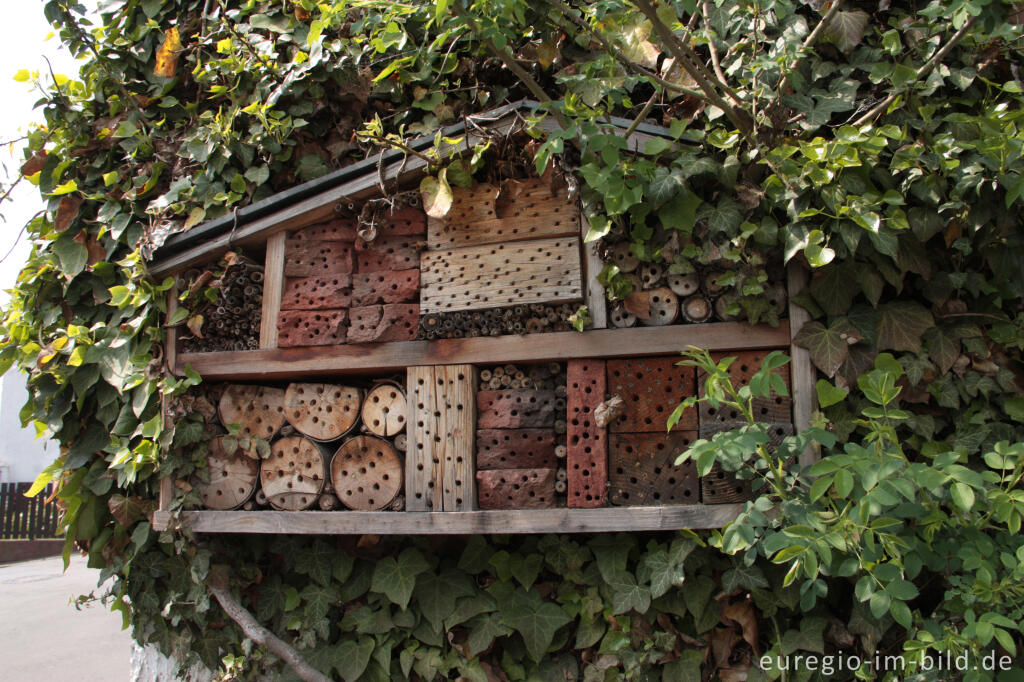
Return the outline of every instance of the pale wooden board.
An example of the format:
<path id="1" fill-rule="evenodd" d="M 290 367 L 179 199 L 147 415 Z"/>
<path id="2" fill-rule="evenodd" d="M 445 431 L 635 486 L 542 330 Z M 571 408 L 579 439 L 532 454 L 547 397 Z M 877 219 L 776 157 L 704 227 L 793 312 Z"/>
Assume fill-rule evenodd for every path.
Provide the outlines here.
<path id="1" fill-rule="evenodd" d="M 456 512 L 339 512 L 215 511 L 185 512 L 181 514 L 182 525 L 196 532 L 221 533 L 397 535 L 414 534 L 495 534 L 615 532 L 721 528 L 736 518 L 743 508 L 742 504 L 684 505 L 660 507 L 613 507 L 590 509 L 499 510 Z M 167 530 L 172 518 L 170 512 L 158 511 L 154 513 L 154 529 Z"/>
<path id="2" fill-rule="evenodd" d="M 263 293 L 260 333 L 260 348 L 277 348 L 278 332 L 277 322 L 280 311 L 285 282 L 284 274 L 286 233 L 282 232 L 270 237 L 267 242 L 264 272 Z"/>
<path id="3" fill-rule="evenodd" d="M 428 219 L 428 249 L 438 250 L 543 238 L 575 235 L 579 229 L 579 209 L 570 199 L 565 188 L 553 196 L 549 184 L 538 179 L 507 181 L 500 187 L 488 184 L 481 184 L 469 189 L 453 187 L 453 204 L 447 216 Z"/>
<path id="4" fill-rule="evenodd" d="M 816 404 L 816 370 L 808 350 L 790 342 L 791 366 L 791 394 L 793 398 L 793 425 L 797 433 L 810 427 Z M 807 271 L 795 263 L 790 263 L 787 269 L 789 327 L 792 340 L 812 317 L 808 312 L 793 301 L 794 296 L 807 285 L 809 277 Z M 820 458 L 820 454 L 814 446 L 810 446 L 800 455 L 799 462 L 801 466 L 810 466 Z"/>
<path id="5" fill-rule="evenodd" d="M 165 327 L 165 348 L 164 359 L 166 368 L 172 372 L 176 364 L 177 354 L 177 327 Z M 167 313 L 166 314 L 165 323 L 171 319 L 177 310 L 178 306 L 178 297 L 179 293 L 177 283 L 175 283 L 168 293 Z"/>
<path id="6" fill-rule="evenodd" d="M 434 455 L 432 444 L 437 426 L 433 417 L 434 406 L 432 386 L 435 379 L 433 366 L 410 366 L 407 370 L 408 421 L 409 427 L 405 461 L 406 501 L 406 511 L 413 512 L 441 511 L 443 507 L 439 481 L 442 474 L 441 463 Z"/>
<path id="7" fill-rule="evenodd" d="M 599 254 L 598 241 L 583 243 L 585 295 L 585 302 L 590 313 L 592 329 L 604 329 L 608 327 L 607 300 L 604 286 L 599 283 L 597 278 L 604 266 L 603 260 Z M 585 239 L 590 227 L 586 218 L 582 216 L 580 233 L 581 239 Z"/>
<path id="8" fill-rule="evenodd" d="M 208 380 L 289 380 L 333 374 L 377 374 L 403 370 L 413 366 L 473 363 L 482 364 L 549 361 L 598 357 L 607 359 L 659 355 L 678 355 L 681 348 L 691 345 L 722 351 L 781 348 L 790 344 L 790 328 L 787 320 L 782 320 L 779 327 L 764 325 L 751 326 L 744 322 L 713 323 L 662 327 L 596 330 L 579 333 L 574 331 L 510 336 L 329 346 L 315 349 L 290 349 L 180 354 L 175 373 L 183 375 L 187 364 Z"/>
<path id="9" fill-rule="evenodd" d="M 471 365 L 450 365 L 435 367 L 435 376 L 444 378 L 445 386 L 441 397 L 444 401 L 442 434 L 444 439 L 443 506 L 444 512 L 476 510 L 475 452 L 477 368 Z"/>
<path id="10" fill-rule="evenodd" d="M 567 237 L 421 253 L 421 310 L 423 314 L 494 308 L 523 304 L 577 302 L 583 298 L 579 237 Z"/>

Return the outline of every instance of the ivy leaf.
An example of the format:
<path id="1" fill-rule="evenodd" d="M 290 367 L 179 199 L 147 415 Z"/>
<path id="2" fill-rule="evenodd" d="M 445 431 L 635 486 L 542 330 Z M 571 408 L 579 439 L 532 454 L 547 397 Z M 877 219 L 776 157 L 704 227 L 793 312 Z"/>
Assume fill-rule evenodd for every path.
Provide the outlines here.
<path id="1" fill-rule="evenodd" d="M 468 541 L 458 563 L 458 568 L 470 574 L 477 574 L 487 569 L 489 565 L 489 561 L 494 552 L 486 539 L 480 536 L 472 536 Z"/>
<path id="2" fill-rule="evenodd" d="M 848 393 L 848 389 L 838 388 L 828 381 L 824 379 L 819 379 L 816 383 L 816 389 L 819 405 L 822 409 L 836 404 L 844 400 Z"/>
<path id="3" fill-rule="evenodd" d="M 466 624 L 469 634 L 467 640 L 470 656 L 476 656 L 490 648 L 495 638 L 506 636 L 512 633 L 511 629 L 503 623 L 501 613 L 487 613 L 476 616 Z"/>
<path id="4" fill-rule="evenodd" d="M 666 550 L 659 550 L 647 554 L 641 561 L 638 567 L 637 576 L 641 582 L 650 584 L 650 595 L 654 598 L 662 596 L 671 588 L 682 584 L 685 577 L 682 563 L 673 561 Z"/>
<path id="5" fill-rule="evenodd" d="M 594 554 L 602 579 L 608 582 L 612 576 L 619 572 L 625 571 L 629 553 L 636 542 L 627 536 L 617 535 L 600 535 L 589 543 L 590 548 Z"/>
<path id="6" fill-rule="evenodd" d="M 884 289 L 885 283 L 884 278 L 875 269 L 865 265 L 858 265 L 857 272 L 857 283 L 861 286 L 861 291 L 873 307 L 877 307 Z"/>
<path id="7" fill-rule="evenodd" d="M 571 618 L 556 604 L 543 600 L 536 590 L 527 591 L 519 588 L 507 603 L 502 619 L 504 623 L 519 632 L 523 639 L 528 653 L 533 660 L 539 662 L 544 656 L 558 629 L 569 622 Z"/>
<path id="8" fill-rule="evenodd" d="M 284 612 L 286 603 L 286 590 L 279 575 L 274 574 L 262 583 L 259 590 L 259 598 L 256 605 L 256 614 L 259 620 L 264 623 L 270 622 L 276 615 Z"/>
<path id="9" fill-rule="evenodd" d="M 809 287 L 812 294 L 825 313 L 832 316 L 844 315 L 850 308 L 856 295 L 860 289 L 860 285 L 850 266 L 844 263 L 824 268 L 819 276 L 815 277 Z"/>
<path id="10" fill-rule="evenodd" d="M 318 539 L 310 545 L 306 545 L 299 550 L 295 558 L 295 569 L 298 573 L 308 575 L 324 586 L 330 585 L 333 568 L 333 563 L 337 553 L 323 540 Z"/>
<path id="11" fill-rule="evenodd" d="M 746 590 L 752 590 L 758 588 L 767 588 L 769 584 L 762 571 L 759 567 L 738 565 L 724 573 L 722 577 L 722 590 L 728 594 L 732 594 L 741 589 Z"/>
<path id="12" fill-rule="evenodd" d="M 695 223 L 697 210 L 702 204 L 700 197 L 690 192 L 676 194 L 669 202 L 662 206 L 658 213 L 659 220 L 666 229 L 675 229 L 687 236 L 691 234 Z"/>
<path id="13" fill-rule="evenodd" d="M 648 187 L 648 199 L 656 206 L 660 206 L 666 203 L 686 188 L 680 174 L 663 167 L 659 167 L 656 172 Z"/>
<path id="14" fill-rule="evenodd" d="M 840 11 L 836 13 L 826 26 L 824 32 L 825 39 L 832 43 L 842 51 L 847 54 L 862 41 L 869 18 L 868 14 L 860 10 L 854 11 Z"/>
<path id="15" fill-rule="evenodd" d="M 54 253 L 59 261 L 61 269 L 69 278 L 73 278 L 83 271 L 88 261 L 88 251 L 86 246 L 76 241 L 65 232 L 54 242 L 52 248 Z"/>
<path id="16" fill-rule="evenodd" d="M 896 301 L 879 307 L 878 338 L 878 350 L 903 350 L 920 354 L 922 337 L 926 330 L 934 326 L 934 320 L 930 312 L 919 304 L 908 301 Z"/>
<path id="17" fill-rule="evenodd" d="M 444 618 L 454 611 L 456 600 L 461 597 L 470 595 L 475 591 L 467 574 L 454 569 L 449 569 L 440 574 L 429 572 L 421 577 L 417 582 L 414 593 L 417 602 L 423 614 L 437 628 L 441 628 Z"/>
<path id="18" fill-rule="evenodd" d="M 805 324 L 793 340 L 795 344 L 808 350 L 815 365 L 828 376 L 832 377 L 848 356 L 851 338 L 855 341 L 860 339 L 860 334 L 847 319 L 842 318 L 833 322 L 829 327 L 825 327 L 821 322 L 813 321 Z"/>
<path id="19" fill-rule="evenodd" d="M 332 667 L 345 682 L 355 682 L 365 671 L 375 648 L 375 641 L 373 637 L 365 636 L 356 641 L 347 640 L 332 650 L 331 661 Z"/>
<path id="20" fill-rule="evenodd" d="M 497 610 L 497 602 L 490 594 L 480 591 L 475 591 L 474 593 L 458 600 L 453 608 L 446 616 L 444 620 L 444 627 L 449 630 L 455 626 L 465 622 L 482 613 L 487 613 Z"/>
<path id="21" fill-rule="evenodd" d="M 617 615 L 633 610 L 639 613 L 646 613 L 650 606 L 651 596 L 651 591 L 637 583 L 633 575 L 626 571 L 620 571 L 605 579 L 612 591 L 612 599 L 613 613 Z"/>
<path id="22" fill-rule="evenodd" d="M 403 609 L 407 608 L 415 586 L 417 575 L 429 570 L 429 566 L 419 550 L 410 547 L 403 550 L 397 559 L 390 557 L 385 557 L 379 560 L 373 572 L 371 587 L 372 591 L 384 594 L 390 601 Z"/>
<path id="23" fill-rule="evenodd" d="M 927 353 L 942 374 L 948 373 L 960 355 L 961 349 L 960 339 L 948 330 L 942 327 L 934 327 L 929 329 L 924 333 L 923 338 L 927 348 Z"/>
<path id="24" fill-rule="evenodd" d="M 520 554 L 512 554 L 509 560 L 509 566 L 512 576 L 521 584 L 523 588 L 528 589 L 532 586 L 540 572 L 544 562 L 543 556 L 536 554 L 531 554 L 525 557 Z"/>
<path id="25" fill-rule="evenodd" d="M 729 198 L 723 198 L 715 205 L 703 204 L 697 212 L 697 220 L 706 220 L 709 230 L 713 232 L 723 232 L 729 235 L 735 234 L 744 219 L 740 204 Z"/>
<path id="26" fill-rule="evenodd" d="M 331 606 L 339 601 L 339 596 L 337 588 L 333 586 L 324 586 L 313 583 L 309 583 L 302 589 L 301 596 L 306 605 L 306 611 L 311 621 L 317 621 L 326 617 Z"/>

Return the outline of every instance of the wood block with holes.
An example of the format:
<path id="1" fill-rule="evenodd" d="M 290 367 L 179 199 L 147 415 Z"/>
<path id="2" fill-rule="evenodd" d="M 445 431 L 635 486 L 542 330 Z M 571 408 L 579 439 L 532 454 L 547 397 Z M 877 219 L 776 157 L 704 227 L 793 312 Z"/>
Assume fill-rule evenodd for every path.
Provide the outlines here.
<path id="1" fill-rule="evenodd" d="M 681 466 L 675 466 L 675 458 L 697 439 L 697 433 L 693 431 L 678 431 L 667 434 L 639 433 L 626 434 L 620 433 L 609 435 L 609 499 L 612 504 L 626 506 L 649 506 L 699 503 L 700 489 L 695 463 L 689 461 Z"/>
<path id="2" fill-rule="evenodd" d="M 357 388 L 339 385 L 318 383 L 292 383 L 286 389 L 284 402 L 286 420 L 299 432 L 316 441 L 332 441 L 346 435 L 355 425 L 360 413 L 361 392 Z"/>
<path id="3" fill-rule="evenodd" d="M 383 439 L 360 435 L 345 441 L 333 456 L 331 463 L 331 479 L 335 494 L 348 509 L 363 511 L 376 511 L 386 508 L 402 490 L 403 465 L 391 443 Z"/>
<path id="4" fill-rule="evenodd" d="M 311 242 L 290 238 L 286 241 L 284 275 L 288 277 L 298 277 L 321 276 L 339 273 L 353 273 L 353 246 L 352 242 L 333 241 Z"/>
<path id="5" fill-rule="evenodd" d="M 352 276 L 345 273 L 337 273 L 332 275 L 313 277 L 290 278 L 286 280 L 281 305 L 281 310 L 324 310 L 348 308 L 351 304 L 352 292 Z"/>
<path id="6" fill-rule="evenodd" d="M 729 373 L 734 386 L 738 388 L 748 384 L 750 379 L 761 367 L 763 358 L 770 351 L 747 351 L 730 353 L 711 353 L 712 359 L 718 362 L 727 357 L 737 357 L 729 368 Z M 755 421 L 773 424 L 792 424 L 792 401 L 790 397 L 779 395 L 773 392 L 770 397 L 755 399 L 753 404 Z M 699 416 L 701 430 L 716 427 L 734 427 L 746 424 L 746 420 L 738 410 L 721 406 L 714 408 L 705 403 L 700 403 Z M 789 364 L 775 370 L 782 378 L 790 394 L 790 381 Z M 704 376 L 698 374 L 697 383 L 701 398 L 704 394 Z"/>
<path id="7" fill-rule="evenodd" d="M 282 311 L 278 317 L 278 348 L 344 344 L 348 331 L 348 312 L 344 310 L 324 310 L 322 311 Z"/>
<path id="8" fill-rule="evenodd" d="M 361 414 L 363 425 L 374 435 L 381 437 L 392 437 L 404 431 L 406 427 L 408 403 L 404 390 L 391 383 L 384 383 L 373 388 L 368 393 L 362 407 Z"/>
<path id="9" fill-rule="evenodd" d="M 572 508 L 587 508 L 600 507 L 606 505 L 608 472 L 608 447 L 606 430 L 597 426 L 593 412 L 606 398 L 606 362 L 598 360 L 570 360 L 567 365 L 567 444 L 568 506 Z"/>
<path id="10" fill-rule="evenodd" d="M 609 395 L 618 395 L 624 402 L 624 409 L 620 416 L 609 425 L 609 430 L 614 433 L 665 432 L 668 418 L 679 403 L 685 398 L 695 395 L 695 368 L 677 366 L 678 356 L 658 358 L 635 358 L 619 360 L 609 360 L 607 364 Z M 698 425 L 698 412 L 695 407 L 685 411 L 674 431 L 694 431 Z"/>
<path id="11" fill-rule="evenodd" d="M 363 273 L 415 269 L 419 267 L 421 242 L 414 237 L 404 236 L 380 237 L 369 243 L 364 242 L 356 244 L 356 258 L 358 272 Z"/>
<path id="12" fill-rule="evenodd" d="M 235 424 L 242 426 L 239 435 L 254 436 L 268 440 L 272 438 L 285 422 L 284 404 L 286 391 L 278 388 L 252 385 L 230 384 L 223 392 L 218 403 L 218 413 L 222 424 L 227 428 Z"/>
<path id="13" fill-rule="evenodd" d="M 356 307 L 383 304 L 410 302 L 418 301 L 419 283 L 419 269 L 409 269 L 407 270 L 393 270 L 364 273 L 359 273 L 353 276 L 352 305 Z"/>
<path id="14" fill-rule="evenodd" d="M 353 242 L 356 238 L 356 224 L 352 219 L 344 218 L 338 218 L 333 220 L 303 228 L 290 234 L 290 238 L 298 241 L 314 243 L 316 242 L 331 241 Z"/>
<path id="15" fill-rule="evenodd" d="M 476 473 L 479 509 L 530 509 L 553 508 L 557 505 L 554 486 L 556 478 L 556 468 L 527 468 L 523 469 L 507 469 L 480 471 Z"/>
<path id="16" fill-rule="evenodd" d="M 424 314 L 495 308 L 523 304 L 580 302 L 583 296 L 580 240 L 576 236 L 425 252 L 421 256 L 421 304 Z"/>
<path id="17" fill-rule="evenodd" d="M 550 390 L 522 389 L 507 389 L 480 391 L 476 396 L 477 418 L 477 429 L 508 429 L 553 427 L 555 419 L 555 393 Z"/>
<path id="18" fill-rule="evenodd" d="M 206 508 L 216 510 L 228 510 L 237 508 L 246 502 L 252 495 L 259 479 L 260 461 L 257 456 L 251 456 L 240 448 L 236 448 L 229 456 L 223 445 L 224 436 L 218 436 L 210 440 L 208 458 L 209 480 L 205 483 L 199 483 L 196 488 Z"/>
<path id="19" fill-rule="evenodd" d="M 299 436 L 290 436 L 278 440 L 272 445 L 270 457 L 262 461 L 260 469 L 260 479 L 263 492 L 272 506 L 276 509 L 288 511 L 297 511 L 306 509 L 316 504 L 327 474 L 327 465 L 325 455 L 318 445 L 309 439 Z"/>
<path id="20" fill-rule="evenodd" d="M 476 508 L 476 483 L 474 475 L 474 442 L 476 415 L 475 390 L 477 382 L 475 366 L 467 365 L 409 367 L 407 371 L 408 417 L 408 445 L 406 451 L 406 511 L 468 511 Z"/>
<path id="21" fill-rule="evenodd" d="M 521 181 L 506 181 L 500 189 L 494 185 L 480 184 L 468 189 L 453 187 L 453 204 L 447 216 L 441 219 L 428 218 L 428 247 L 433 250 L 543 238 L 577 235 L 579 231 L 579 210 L 564 188 L 553 195 L 549 183 L 537 179 Z"/>
<path id="22" fill-rule="evenodd" d="M 375 305 L 353 308 L 349 312 L 351 317 L 347 337 L 348 343 L 356 343 L 402 341 L 415 340 L 419 322 L 419 306 L 415 304 L 397 303 L 399 304 Z"/>
<path id="23" fill-rule="evenodd" d="M 557 468 L 558 461 L 555 455 L 555 432 L 550 429 L 541 429 L 526 428 L 522 429 L 478 429 L 476 433 L 476 464 L 478 470 L 506 469 Z"/>

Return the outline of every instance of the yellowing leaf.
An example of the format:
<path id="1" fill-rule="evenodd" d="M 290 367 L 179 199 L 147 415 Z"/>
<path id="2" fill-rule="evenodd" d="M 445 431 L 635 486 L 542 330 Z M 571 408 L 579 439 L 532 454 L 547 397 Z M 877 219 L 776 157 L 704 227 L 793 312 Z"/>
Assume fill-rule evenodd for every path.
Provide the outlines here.
<path id="1" fill-rule="evenodd" d="M 177 69 L 177 64 L 179 56 L 179 51 L 183 48 L 177 27 L 173 27 L 166 30 L 164 36 L 164 40 L 158 49 L 156 55 L 156 64 L 154 68 L 154 73 L 156 76 L 169 78 L 174 77 Z"/>
<path id="2" fill-rule="evenodd" d="M 218 41 L 216 45 L 216 49 L 218 53 L 225 54 L 231 52 L 232 41 L 230 37 Z"/>
<path id="3" fill-rule="evenodd" d="M 424 209 L 428 216 L 441 219 L 447 215 L 452 205 L 453 199 L 452 191 L 446 177 L 446 169 L 443 169 L 437 178 L 429 176 L 423 178 L 420 185 L 420 191 L 422 196 Z"/>
<path id="4" fill-rule="evenodd" d="M 18 70 L 13 78 L 17 82 L 24 82 L 28 81 L 31 76 L 29 70 L 25 69 Z"/>

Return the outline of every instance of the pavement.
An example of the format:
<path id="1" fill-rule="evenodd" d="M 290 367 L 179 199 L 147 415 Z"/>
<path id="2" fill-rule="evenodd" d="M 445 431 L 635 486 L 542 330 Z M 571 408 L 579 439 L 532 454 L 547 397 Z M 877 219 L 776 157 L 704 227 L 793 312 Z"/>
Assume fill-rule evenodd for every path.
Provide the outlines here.
<path id="1" fill-rule="evenodd" d="M 85 557 L 73 556 L 68 570 L 64 573 L 62 559 L 58 557 L 0 565 L 0 677 L 6 682 L 117 682 L 130 679 L 131 631 L 121 629 L 122 617 L 98 602 L 76 609 L 73 602 L 77 596 L 96 591 L 99 571 L 87 568 Z"/>

